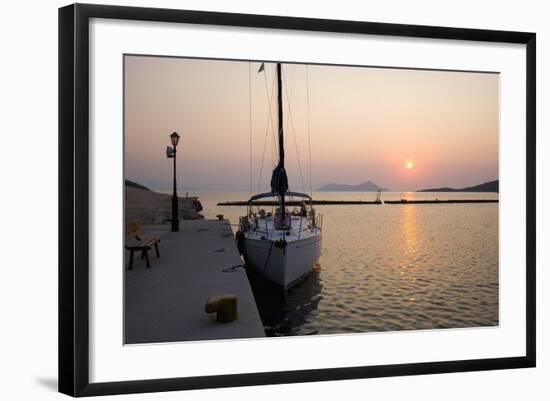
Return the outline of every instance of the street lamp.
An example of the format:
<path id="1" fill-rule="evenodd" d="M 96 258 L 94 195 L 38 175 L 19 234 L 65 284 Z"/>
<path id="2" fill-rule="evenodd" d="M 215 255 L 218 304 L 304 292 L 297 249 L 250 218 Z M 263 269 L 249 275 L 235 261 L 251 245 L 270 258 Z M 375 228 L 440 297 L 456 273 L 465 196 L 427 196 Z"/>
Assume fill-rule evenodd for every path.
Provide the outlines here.
<path id="1" fill-rule="evenodd" d="M 180 137 L 177 132 L 173 132 L 170 136 L 172 147 L 167 149 L 167 158 L 174 158 L 173 165 L 173 185 L 172 208 L 171 231 L 174 232 L 179 232 L 178 202 L 177 192 L 176 177 L 176 148 L 178 144 Z"/>

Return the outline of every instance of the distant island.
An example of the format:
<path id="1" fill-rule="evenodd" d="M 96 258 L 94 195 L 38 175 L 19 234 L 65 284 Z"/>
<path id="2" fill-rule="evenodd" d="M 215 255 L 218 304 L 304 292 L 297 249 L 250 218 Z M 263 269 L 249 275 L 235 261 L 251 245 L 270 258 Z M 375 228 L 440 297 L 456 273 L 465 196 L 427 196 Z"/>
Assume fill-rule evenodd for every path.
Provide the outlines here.
<path id="1" fill-rule="evenodd" d="M 369 181 L 356 185 L 344 184 L 334 183 L 330 183 L 319 188 L 317 191 L 327 191 L 325 192 L 334 191 L 362 192 L 374 192 L 378 191 L 385 192 L 389 190 L 387 188 L 381 187 L 371 181 Z"/>
<path id="2" fill-rule="evenodd" d="M 495 180 L 474 186 L 457 189 L 448 187 L 439 188 L 423 189 L 417 192 L 494 192 L 499 193 L 499 181 Z"/>

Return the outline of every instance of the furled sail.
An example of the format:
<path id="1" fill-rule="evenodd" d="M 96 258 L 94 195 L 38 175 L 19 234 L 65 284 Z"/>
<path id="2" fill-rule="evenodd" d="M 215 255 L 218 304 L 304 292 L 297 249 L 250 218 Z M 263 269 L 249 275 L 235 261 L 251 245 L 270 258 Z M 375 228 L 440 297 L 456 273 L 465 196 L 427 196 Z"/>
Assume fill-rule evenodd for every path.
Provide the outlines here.
<path id="1" fill-rule="evenodd" d="M 271 181 L 271 191 L 280 195 L 285 194 L 288 190 L 288 180 L 286 171 L 284 167 L 277 165 L 273 171 Z"/>

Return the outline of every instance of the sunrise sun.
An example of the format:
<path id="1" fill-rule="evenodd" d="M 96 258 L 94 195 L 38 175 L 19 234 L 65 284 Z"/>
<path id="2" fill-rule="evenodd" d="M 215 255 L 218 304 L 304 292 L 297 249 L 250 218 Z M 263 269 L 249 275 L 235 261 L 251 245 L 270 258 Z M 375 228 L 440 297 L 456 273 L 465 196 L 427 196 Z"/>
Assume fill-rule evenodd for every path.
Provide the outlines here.
<path id="1" fill-rule="evenodd" d="M 405 166 L 408 169 L 412 169 L 414 167 L 414 163 L 411 161 L 406 161 Z"/>

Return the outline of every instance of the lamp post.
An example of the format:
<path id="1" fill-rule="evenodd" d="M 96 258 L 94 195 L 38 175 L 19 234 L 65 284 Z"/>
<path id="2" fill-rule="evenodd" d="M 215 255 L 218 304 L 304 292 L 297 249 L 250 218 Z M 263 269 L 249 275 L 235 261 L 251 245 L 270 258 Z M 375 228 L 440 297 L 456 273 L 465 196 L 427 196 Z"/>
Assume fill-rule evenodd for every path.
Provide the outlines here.
<path id="1" fill-rule="evenodd" d="M 176 148 L 178 144 L 180 137 L 177 132 L 173 132 L 170 136 L 172 146 L 171 155 L 169 151 L 168 156 L 173 158 L 173 188 L 172 205 L 172 209 L 171 232 L 179 232 L 178 202 L 177 192 L 176 177 Z"/>

